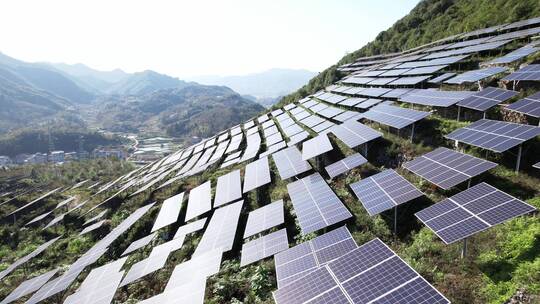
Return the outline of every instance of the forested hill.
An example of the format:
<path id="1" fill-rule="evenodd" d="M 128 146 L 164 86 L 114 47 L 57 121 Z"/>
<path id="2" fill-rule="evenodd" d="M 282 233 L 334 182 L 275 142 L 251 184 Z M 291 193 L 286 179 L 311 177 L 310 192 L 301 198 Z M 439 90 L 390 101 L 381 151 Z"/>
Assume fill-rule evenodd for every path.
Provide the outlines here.
<path id="1" fill-rule="evenodd" d="M 328 68 L 312 79 L 304 86 L 295 92 L 284 97 L 276 108 L 313 93 L 335 82 L 338 78 L 337 66 L 351 62 L 360 57 L 403 51 L 453 35 L 497 25 L 532 18 L 540 15 L 540 6 L 538 0 L 423 0 L 407 15 L 398 21 L 387 30 L 379 33 L 375 40 L 369 43 L 360 49 L 343 57 L 337 64 Z"/>

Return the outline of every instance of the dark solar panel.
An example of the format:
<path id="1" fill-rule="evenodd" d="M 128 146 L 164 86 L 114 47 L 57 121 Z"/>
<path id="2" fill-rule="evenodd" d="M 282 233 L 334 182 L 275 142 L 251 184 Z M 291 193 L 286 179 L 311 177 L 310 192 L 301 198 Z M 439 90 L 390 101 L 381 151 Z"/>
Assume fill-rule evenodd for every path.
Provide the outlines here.
<path id="1" fill-rule="evenodd" d="M 307 171 L 311 169 L 310 164 L 306 161 L 302 159 L 302 155 L 298 149 L 294 145 L 288 148 L 277 152 L 271 155 L 280 175 L 281 179 L 286 179 Z"/>
<path id="2" fill-rule="evenodd" d="M 514 111 L 528 115 L 534 117 L 540 117 L 540 91 L 534 94 L 518 101 L 513 103 L 506 107 L 506 109 Z"/>
<path id="3" fill-rule="evenodd" d="M 367 163 L 367 159 L 365 159 L 360 153 L 355 153 L 325 167 L 326 171 L 331 178 L 333 178 L 350 170 L 363 164 Z"/>
<path id="4" fill-rule="evenodd" d="M 495 163 L 442 147 L 423 155 L 403 164 L 404 168 L 422 177 L 432 183 L 446 190 L 468 180 L 473 177 L 483 173 L 497 166 Z"/>
<path id="5" fill-rule="evenodd" d="M 534 53 L 539 52 L 540 48 L 533 47 L 527 46 L 523 46 L 525 47 L 520 48 L 509 53 L 501 57 L 496 58 L 489 62 L 491 64 L 506 64 L 511 63 L 527 56 Z"/>
<path id="6" fill-rule="evenodd" d="M 444 107 L 448 107 L 455 104 L 460 101 L 468 97 L 474 93 L 469 91 L 442 91 L 423 89 L 416 89 L 400 97 L 399 100 L 403 102 L 428 106 Z"/>
<path id="7" fill-rule="evenodd" d="M 371 87 L 373 88 L 369 88 L 362 90 L 363 91 L 359 92 L 359 95 L 370 97 L 379 97 L 387 93 L 393 89 L 381 88 L 377 88 Z"/>
<path id="8" fill-rule="evenodd" d="M 411 69 L 404 73 L 402 74 L 405 75 L 424 75 L 428 74 L 430 75 L 435 73 L 447 67 L 449 65 L 435 65 L 433 66 L 423 67 L 419 67 Z"/>
<path id="9" fill-rule="evenodd" d="M 491 87 L 487 87 L 481 91 L 473 94 L 473 95 L 458 102 L 457 105 L 461 107 L 472 109 L 480 111 L 485 111 L 494 106 L 515 96 L 520 93 L 515 91 L 500 89 Z"/>
<path id="10" fill-rule="evenodd" d="M 294 182 L 287 185 L 288 192 L 298 219 L 303 235 L 313 232 L 337 223 L 352 217 L 352 215 L 324 180 L 318 172 Z"/>
<path id="11" fill-rule="evenodd" d="M 372 129 L 371 128 L 353 120 L 349 120 L 339 125 L 336 125 L 330 128 L 330 132 L 331 132 L 350 148 L 353 148 L 382 136 L 382 134 Z"/>
<path id="12" fill-rule="evenodd" d="M 477 121 L 466 127 L 458 129 L 451 133 L 445 136 L 448 139 L 487 149 L 498 153 L 503 152 L 528 140 L 540 135 L 540 127 L 507 122 L 484 119 Z"/>
<path id="13" fill-rule="evenodd" d="M 387 84 L 390 86 L 407 85 L 416 85 L 430 78 L 432 76 L 412 76 L 410 77 L 401 77 Z"/>
<path id="14" fill-rule="evenodd" d="M 381 96 L 383 98 L 396 98 L 407 93 L 411 91 L 411 89 L 404 89 L 398 88 L 390 91 Z"/>
<path id="15" fill-rule="evenodd" d="M 349 120 L 358 120 L 364 116 L 360 113 L 352 111 L 345 111 L 340 114 L 332 118 L 334 119 L 334 120 L 342 122 L 345 122 Z"/>
<path id="16" fill-rule="evenodd" d="M 512 81 L 540 81 L 540 64 L 531 64 L 527 66 L 526 66 L 515 72 L 503 78 L 503 80 Z"/>
<path id="17" fill-rule="evenodd" d="M 455 63 L 464 59 L 468 57 L 469 56 L 463 55 L 459 55 L 461 56 L 453 56 L 442 58 L 435 59 L 431 60 L 416 61 L 410 62 L 406 62 L 400 65 L 399 68 L 410 68 L 425 67 L 430 66 L 445 65 L 449 65 Z"/>
<path id="18" fill-rule="evenodd" d="M 455 76 L 456 74 L 457 73 L 448 72 L 450 73 L 445 73 L 430 80 L 428 80 L 428 83 L 438 84 L 450 78 Z"/>
<path id="19" fill-rule="evenodd" d="M 382 78 L 376 78 L 369 82 L 368 84 L 371 85 L 376 85 L 374 86 L 381 85 L 379 86 L 385 85 L 398 79 L 397 77 L 386 77 Z"/>
<path id="20" fill-rule="evenodd" d="M 363 113 L 363 117 L 369 120 L 373 121 L 399 129 L 401 129 L 410 125 L 430 115 L 430 113 L 421 111 L 398 107 L 384 104 L 380 104 Z"/>
<path id="21" fill-rule="evenodd" d="M 275 265 L 278 288 L 281 288 L 336 259 L 348 252 L 357 248 L 357 246 L 349 230 L 344 226 L 326 233 L 311 240 L 290 248 L 275 255 Z"/>
<path id="22" fill-rule="evenodd" d="M 377 174 L 361 180 L 350 185 L 351 188 L 362 204 L 371 216 L 375 215 L 421 196 L 424 194 L 393 170 L 389 169 Z"/>
<path id="23" fill-rule="evenodd" d="M 274 292 L 274 298 L 277 304 L 286 303 L 352 303 L 356 304 L 373 303 L 388 303 L 412 304 L 424 303 L 435 304 L 450 303 L 449 301 L 381 241 L 379 239 L 375 239 L 343 255 L 337 259 Z"/>
<path id="24" fill-rule="evenodd" d="M 477 185 L 459 193 L 419 212 L 415 214 L 422 222 L 432 230 L 447 244 L 455 242 L 513 218 L 536 210 L 536 208 L 485 183 L 481 183 Z"/>
<path id="25" fill-rule="evenodd" d="M 491 77 L 495 75 L 506 71 L 508 69 L 504 67 L 490 67 L 486 68 L 477 70 L 468 71 L 458 75 L 448 80 L 444 81 L 444 83 L 451 84 L 456 84 L 471 83 L 479 81 L 486 78 Z"/>
<path id="26" fill-rule="evenodd" d="M 373 106 L 382 102 L 384 100 L 378 99 L 370 98 L 356 105 L 355 104 L 355 108 L 363 109 L 367 109 Z"/>

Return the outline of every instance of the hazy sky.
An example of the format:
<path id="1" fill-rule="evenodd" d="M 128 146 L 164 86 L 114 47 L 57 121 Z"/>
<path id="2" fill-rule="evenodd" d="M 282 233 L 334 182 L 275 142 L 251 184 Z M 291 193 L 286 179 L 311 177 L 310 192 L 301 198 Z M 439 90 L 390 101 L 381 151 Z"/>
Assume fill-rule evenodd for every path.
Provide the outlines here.
<path id="1" fill-rule="evenodd" d="M 198 75 L 236 75 L 262 71 L 271 68 L 288 68 L 307 69 L 318 72 L 333 64 L 348 52 L 354 51 L 373 39 L 382 30 L 386 29 L 412 9 L 418 0 L 230 0 L 158 0 L 150 1 L 128 0 L 9 0 L 0 2 L 0 52 L 22 60 L 75 63 L 83 63 L 100 70 L 119 68 L 131 72 L 149 69 L 183 78 Z"/>

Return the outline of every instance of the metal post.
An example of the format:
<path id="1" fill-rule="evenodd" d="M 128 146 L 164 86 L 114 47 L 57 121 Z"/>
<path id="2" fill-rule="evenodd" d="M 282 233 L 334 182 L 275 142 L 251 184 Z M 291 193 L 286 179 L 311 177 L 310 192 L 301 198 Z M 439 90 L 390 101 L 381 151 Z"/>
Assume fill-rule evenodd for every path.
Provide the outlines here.
<path id="1" fill-rule="evenodd" d="M 412 125 L 411 131 L 411 135 L 410 139 L 411 143 L 413 141 L 415 126 L 414 122 Z"/>
<path id="2" fill-rule="evenodd" d="M 368 142 L 364 143 L 364 155 L 367 159 L 368 151 L 368 143 L 366 143 Z"/>
<path id="3" fill-rule="evenodd" d="M 397 237 L 397 206 L 395 206 L 394 211 L 394 236 Z"/>
<path id="4" fill-rule="evenodd" d="M 463 245 L 461 253 L 461 257 L 462 259 L 466 256 L 467 252 L 467 238 L 466 238 L 464 239 L 463 240 Z"/>
<path id="5" fill-rule="evenodd" d="M 468 181 L 468 184 L 467 189 L 471 187 L 471 183 L 472 179 L 471 177 Z"/>
<path id="6" fill-rule="evenodd" d="M 518 173 L 519 171 L 521 159 L 522 149 L 522 145 L 520 144 L 518 148 L 518 154 L 516 164 L 515 172 Z"/>
<path id="7" fill-rule="evenodd" d="M 483 119 L 486 119 L 486 113 L 484 110 L 483 115 Z"/>
<path id="8" fill-rule="evenodd" d="M 458 106 L 457 119 L 458 123 L 460 120 L 460 116 L 461 108 L 462 107 Z"/>

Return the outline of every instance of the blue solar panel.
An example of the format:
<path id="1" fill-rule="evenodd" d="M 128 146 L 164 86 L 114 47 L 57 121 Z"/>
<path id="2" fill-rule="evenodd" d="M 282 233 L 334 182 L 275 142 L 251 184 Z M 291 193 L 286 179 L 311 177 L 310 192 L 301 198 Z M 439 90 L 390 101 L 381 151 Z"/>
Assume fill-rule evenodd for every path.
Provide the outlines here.
<path id="1" fill-rule="evenodd" d="M 473 95 L 460 101 L 457 105 L 461 107 L 472 109 L 480 111 L 485 111 L 494 106 L 515 96 L 520 93 L 515 91 L 500 89 L 491 87 L 487 87 L 481 91 L 473 94 Z"/>

